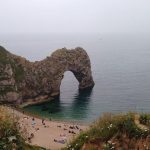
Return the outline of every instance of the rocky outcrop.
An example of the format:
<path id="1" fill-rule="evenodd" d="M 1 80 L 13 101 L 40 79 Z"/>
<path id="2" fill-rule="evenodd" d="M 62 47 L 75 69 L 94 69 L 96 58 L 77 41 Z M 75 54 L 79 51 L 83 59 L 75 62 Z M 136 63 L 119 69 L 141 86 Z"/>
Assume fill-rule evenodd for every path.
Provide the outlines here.
<path id="1" fill-rule="evenodd" d="M 19 56 L 14 55 L 7 51 L 2 47 L 0 47 L 0 102 L 7 102 L 22 103 L 27 101 L 30 99 L 34 99 L 35 102 L 40 97 L 48 98 L 52 96 L 59 95 L 60 91 L 60 85 L 64 75 L 64 71 L 71 71 L 79 82 L 79 89 L 82 90 L 88 88 L 94 87 L 94 82 L 92 76 L 90 60 L 85 50 L 81 48 L 77 48 L 69 50 L 65 48 L 59 49 L 55 51 L 52 55 L 41 61 L 31 62 Z"/>

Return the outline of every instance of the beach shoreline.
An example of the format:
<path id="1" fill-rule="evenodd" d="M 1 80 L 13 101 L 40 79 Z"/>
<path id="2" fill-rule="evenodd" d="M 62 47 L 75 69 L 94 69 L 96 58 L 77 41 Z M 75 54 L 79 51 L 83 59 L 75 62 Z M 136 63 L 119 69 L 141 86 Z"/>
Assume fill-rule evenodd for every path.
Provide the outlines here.
<path id="1" fill-rule="evenodd" d="M 39 146 L 48 149 L 59 150 L 64 147 L 66 147 L 68 143 L 83 131 L 87 130 L 89 126 L 89 124 L 83 124 L 79 122 L 66 121 L 58 120 L 51 120 L 35 115 L 33 115 L 24 111 L 20 108 L 9 107 L 10 113 L 17 118 L 19 118 L 18 121 L 20 127 L 20 131 L 22 132 L 26 131 L 26 142 L 32 145 Z M 32 134 L 32 136 L 33 136 L 30 142 L 29 142 L 28 138 L 30 138 Z M 33 120 L 35 121 L 35 125 L 33 125 Z M 43 125 L 43 121 L 44 119 L 44 123 Z M 64 138 L 65 140 L 62 139 Z"/>
<path id="2" fill-rule="evenodd" d="M 50 117 L 52 118 L 44 117 L 43 115 L 43 117 L 37 114 L 36 114 L 23 110 L 23 107 L 17 107 L 9 106 L 10 108 L 15 110 L 19 112 L 28 116 L 33 117 L 40 119 L 44 119 L 48 121 L 52 121 L 58 123 L 64 123 L 77 124 L 85 126 L 88 126 L 92 123 L 86 122 L 84 122 L 76 120 L 69 120 L 61 119 L 57 119 Z"/>

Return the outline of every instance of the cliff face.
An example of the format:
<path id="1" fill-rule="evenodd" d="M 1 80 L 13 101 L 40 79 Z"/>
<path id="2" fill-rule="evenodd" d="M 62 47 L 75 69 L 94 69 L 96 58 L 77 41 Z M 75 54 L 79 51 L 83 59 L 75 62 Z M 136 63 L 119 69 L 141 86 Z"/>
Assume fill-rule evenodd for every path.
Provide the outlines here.
<path id="1" fill-rule="evenodd" d="M 65 48 L 56 50 L 51 56 L 41 61 L 33 62 L 29 62 L 24 58 L 12 54 L 7 51 L 2 47 L 0 47 L 0 103 L 8 102 L 21 103 L 26 101 L 30 99 L 34 99 L 34 101 L 41 98 L 48 98 L 52 96 L 59 95 L 60 85 L 65 71 L 71 71 L 79 82 L 79 89 L 84 89 L 89 88 L 94 86 L 94 82 L 92 77 L 90 60 L 85 50 L 81 48 L 77 48 L 69 50 Z"/>

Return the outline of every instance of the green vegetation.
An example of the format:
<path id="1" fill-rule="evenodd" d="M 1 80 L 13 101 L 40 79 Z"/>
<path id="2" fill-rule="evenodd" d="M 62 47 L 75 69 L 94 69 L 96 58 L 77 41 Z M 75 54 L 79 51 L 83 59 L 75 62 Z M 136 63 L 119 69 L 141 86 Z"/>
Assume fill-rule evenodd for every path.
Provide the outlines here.
<path id="1" fill-rule="evenodd" d="M 126 114 L 115 115 L 109 114 L 105 114 L 91 125 L 89 129 L 85 132 L 83 132 L 69 144 L 68 145 L 64 150 L 69 150 L 73 149 L 75 150 L 79 150 L 82 148 L 86 150 L 95 150 L 102 149 L 106 150 L 117 149 L 123 148 L 121 149 L 134 149 L 139 148 L 144 150 L 145 145 L 146 146 L 150 149 L 150 141 L 148 141 L 148 137 L 150 137 L 150 133 L 149 130 L 145 130 L 140 128 L 135 122 L 135 114 L 131 113 Z M 150 123 L 148 127 L 150 130 Z"/>
<path id="2" fill-rule="evenodd" d="M 36 146 L 31 146 L 27 144 L 26 144 L 24 139 L 20 134 L 18 125 L 17 121 L 19 121 L 15 117 L 8 113 L 9 112 L 7 108 L 5 107 L 0 106 L 0 150 L 14 150 L 12 149 L 17 150 L 44 150 L 43 148 L 35 147 Z"/>
<path id="3" fill-rule="evenodd" d="M 139 119 L 141 124 L 147 125 L 150 126 L 150 114 L 144 114 L 144 113 L 140 115 L 140 119 Z"/>
<path id="4" fill-rule="evenodd" d="M 17 65 L 15 64 L 12 65 L 13 67 L 15 80 L 17 83 L 21 81 L 22 81 L 22 80 L 24 77 L 24 71 L 22 66 L 20 65 L 15 66 Z"/>
<path id="5" fill-rule="evenodd" d="M 22 80 L 24 77 L 24 70 L 21 64 L 19 64 L 16 60 L 12 58 L 10 53 L 4 48 L 0 46 L 0 66 L 1 68 L 5 68 L 6 63 L 7 64 L 10 64 L 13 70 L 13 74 L 15 79 L 17 83 L 21 81 L 22 81 Z M 0 70 L 0 80 L 5 79 L 6 79 L 8 78 L 4 76 L 4 73 L 6 72 L 1 72 Z"/>
<path id="6" fill-rule="evenodd" d="M 5 47 L 4 49 L 1 45 L 0 48 L 0 63 L 3 64 L 8 64 L 9 62 L 9 58 L 8 55 L 9 53 L 6 49 L 5 51 Z"/>

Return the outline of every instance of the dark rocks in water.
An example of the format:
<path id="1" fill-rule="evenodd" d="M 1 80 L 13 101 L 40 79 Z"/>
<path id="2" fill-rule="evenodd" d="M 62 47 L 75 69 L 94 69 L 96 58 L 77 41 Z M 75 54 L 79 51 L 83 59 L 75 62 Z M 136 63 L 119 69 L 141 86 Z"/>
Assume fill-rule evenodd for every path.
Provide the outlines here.
<path id="1" fill-rule="evenodd" d="M 94 86 L 94 82 L 92 76 L 90 59 L 85 50 L 79 47 L 74 49 L 69 50 L 65 48 L 59 49 L 55 51 L 52 55 L 41 61 L 31 62 L 22 57 L 12 54 L 0 46 L 0 103 L 4 103 L 8 102 L 13 103 L 23 103 L 27 101 L 36 101 L 54 96 L 58 96 L 60 92 L 60 85 L 64 75 L 64 71 L 71 71 L 79 82 L 79 89 L 82 90 L 91 88 Z"/>

